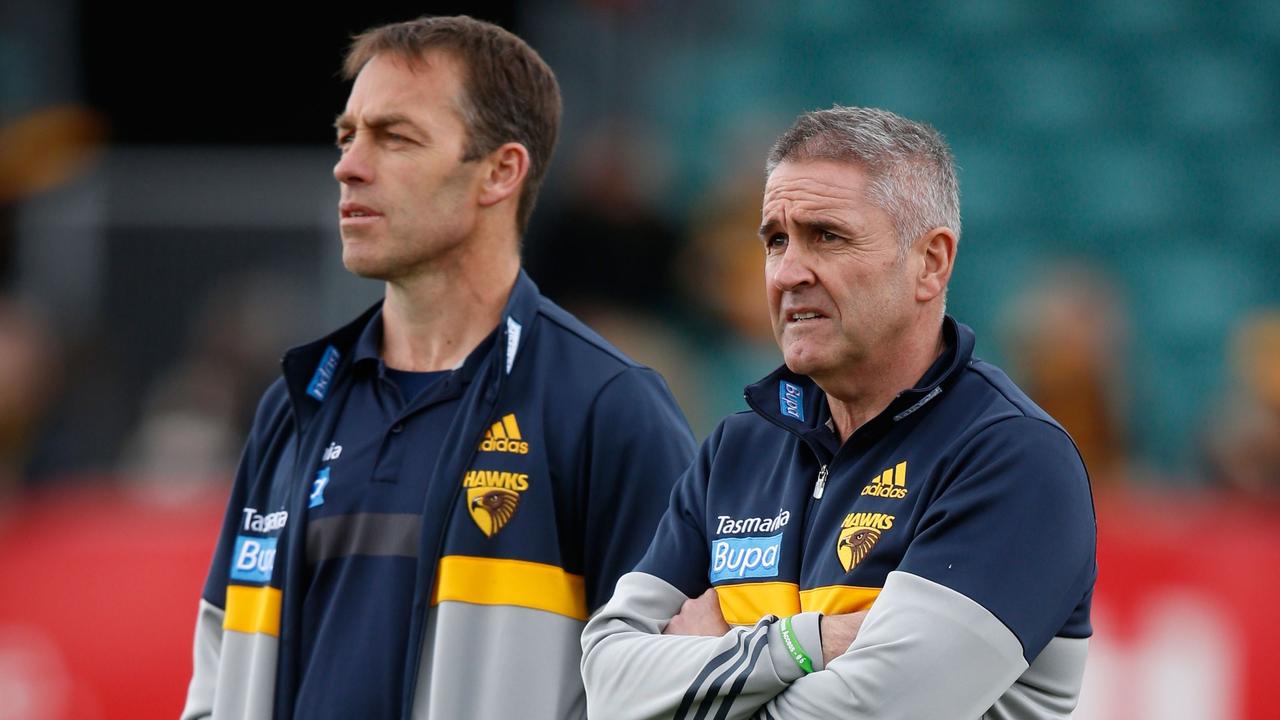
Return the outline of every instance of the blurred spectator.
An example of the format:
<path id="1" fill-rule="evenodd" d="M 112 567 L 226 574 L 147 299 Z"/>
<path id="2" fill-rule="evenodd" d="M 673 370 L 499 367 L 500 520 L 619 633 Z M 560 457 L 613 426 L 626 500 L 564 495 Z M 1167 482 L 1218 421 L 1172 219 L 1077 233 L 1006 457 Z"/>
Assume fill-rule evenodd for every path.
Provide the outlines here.
<path id="1" fill-rule="evenodd" d="M 765 298 L 764 279 L 764 251 L 757 234 L 760 223 L 760 199 L 763 188 L 763 173 L 758 171 L 749 174 L 733 173 L 693 211 L 692 242 L 680 262 L 680 279 L 685 292 L 711 313 L 708 321 L 728 335 L 747 343 L 773 346 L 774 341 Z"/>
<path id="2" fill-rule="evenodd" d="M 1125 421 L 1128 397 L 1122 375 L 1128 352 L 1129 331 L 1127 313 L 1112 283 L 1090 267 L 1066 265 L 1050 273 L 1007 305 L 1001 334 L 1011 373 L 1030 397 L 1069 431 L 1082 455 L 1095 490 L 1117 488 L 1130 472 L 1128 437 Z"/>
<path id="3" fill-rule="evenodd" d="M 0 124 L 0 170 L 0 289 L 10 288 L 16 273 L 17 234 L 14 227 L 19 203 L 28 197 L 56 188 L 85 171 L 98 158 L 105 129 L 102 119 L 88 109 L 74 106 L 57 106 L 26 113 L 9 120 L 0 106 L 0 118 L 7 121 Z"/>
<path id="4" fill-rule="evenodd" d="M 299 336 L 302 311 L 299 289 L 282 276 L 260 273 L 232 277 L 217 285 L 202 303 L 182 357 L 147 390 L 140 420 L 121 453 L 123 475 L 163 490 L 184 493 L 207 482 L 228 482 L 234 471 L 244 437 L 252 420 L 257 398 L 278 373 L 279 359 L 285 348 Z"/>
<path id="5" fill-rule="evenodd" d="M 691 243 L 679 262 L 681 287 L 693 310 L 682 314 L 681 322 L 695 339 L 699 361 L 695 368 L 707 409 L 704 414 L 689 414 L 691 424 L 700 436 L 707 434 L 726 415 L 746 409 L 742 389 L 777 367 L 781 361 L 773 335 L 765 299 L 763 247 L 758 239 L 763 173 L 753 156 L 748 170 L 726 173 L 723 179 L 695 209 Z"/>
<path id="6" fill-rule="evenodd" d="M 55 188 L 82 173 L 97 159 L 106 129 L 101 118 L 90 109 L 67 105 L 43 108 L 26 114 L 0 126 L 0 146 L 6 149 L 0 156 L 0 204 Z"/>
<path id="7" fill-rule="evenodd" d="M 526 248 L 526 266 L 543 293 L 576 312 L 604 297 L 614 304 L 648 312 L 661 311 L 671 304 L 673 261 L 685 242 L 683 232 L 656 209 L 656 192 L 664 172 L 664 147 L 641 130 L 607 119 L 571 151 L 566 182 L 567 195 L 541 216 L 548 220 L 536 224 Z"/>
<path id="8" fill-rule="evenodd" d="M 46 413 L 60 374 L 55 345 L 37 316 L 29 310 L 10 300 L 0 298 L 0 496 L 11 493 L 23 484 L 34 440 Z"/>
<path id="9" fill-rule="evenodd" d="M 209 359 L 187 358 L 177 367 L 166 373 L 148 390 L 140 421 L 124 448 L 121 477 L 153 486 L 158 491 L 197 487 L 207 481 L 229 481 L 237 460 L 242 434 L 236 421 L 234 394 L 226 391 L 227 384 L 234 382 L 225 366 Z"/>
<path id="10" fill-rule="evenodd" d="M 610 303 L 602 298 L 583 304 L 575 305 L 573 311 L 582 321 L 636 361 L 654 369 L 662 375 L 699 438 L 705 436 L 696 421 L 708 415 L 707 398 L 698 376 L 691 369 L 696 367 L 698 358 L 680 334 L 674 331 L 670 320 L 653 314 Z"/>
<path id="11" fill-rule="evenodd" d="M 60 188 L 84 173 L 98 160 L 107 128 L 103 118 L 89 108 L 71 104 L 50 104 L 41 91 L 29 96 L 22 93 L 10 94 L 15 85 L 9 83 L 0 95 L 0 181 L 0 495 L 31 483 L 49 464 L 49 447 L 63 442 L 52 426 L 74 362 L 64 353 L 72 344 L 57 335 L 48 318 L 8 298 L 19 278 L 19 244 L 18 219 L 23 203 L 34 197 Z M 11 72 L 32 60 L 9 55 Z M 49 9 L 45 8 L 28 13 L 27 21 Z M 14 76 L 0 73 L 8 81 Z"/>
<path id="12" fill-rule="evenodd" d="M 676 309 L 673 265 L 686 241 L 683 229 L 672 223 L 657 209 L 657 196 L 665 169 L 665 149 L 646 133 L 615 119 L 605 119 L 570 150 L 565 195 L 546 212 L 537 215 L 526 248 L 526 266 L 540 289 L 634 359 L 659 371 L 665 378 L 690 421 L 702 412 L 702 399 L 688 369 L 692 361 L 688 350 L 667 319 L 667 313 Z"/>
<path id="13" fill-rule="evenodd" d="M 1256 315 L 1242 322 L 1237 329 L 1231 348 L 1233 375 L 1233 387 L 1227 401 L 1210 429 L 1208 438 L 1211 473 L 1215 481 L 1222 486 L 1242 493 L 1280 497 L 1280 310 L 1270 310 Z"/>

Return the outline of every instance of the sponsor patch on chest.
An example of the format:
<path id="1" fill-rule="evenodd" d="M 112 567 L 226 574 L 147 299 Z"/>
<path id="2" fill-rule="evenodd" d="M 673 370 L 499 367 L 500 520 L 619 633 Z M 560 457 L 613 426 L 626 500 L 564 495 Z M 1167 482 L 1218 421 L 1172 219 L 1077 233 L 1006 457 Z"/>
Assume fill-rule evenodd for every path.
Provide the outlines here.
<path id="1" fill-rule="evenodd" d="M 718 515 L 715 533 L 717 535 L 771 532 L 779 530 L 789 522 L 791 512 L 781 509 L 772 517 L 751 517 L 738 519 L 728 515 Z"/>
<path id="2" fill-rule="evenodd" d="M 713 582 L 744 578 L 776 577 L 779 573 L 780 552 L 783 535 L 779 534 L 763 537 L 724 538 L 713 541 L 711 548 L 711 558 L 709 578 Z"/>
<path id="3" fill-rule="evenodd" d="M 258 537 L 238 535 L 235 542 L 230 577 L 235 580 L 254 582 L 267 582 L 271 579 L 276 553 L 277 537 Z"/>

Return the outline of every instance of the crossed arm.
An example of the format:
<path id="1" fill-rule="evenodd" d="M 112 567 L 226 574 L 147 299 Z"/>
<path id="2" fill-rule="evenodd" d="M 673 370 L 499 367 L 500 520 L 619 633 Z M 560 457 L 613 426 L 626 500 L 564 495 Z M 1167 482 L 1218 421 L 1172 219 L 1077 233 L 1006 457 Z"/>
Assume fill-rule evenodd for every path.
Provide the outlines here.
<path id="1" fill-rule="evenodd" d="M 861 718 L 980 717 L 1027 667 L 1019 642 L 994 616 L 965 596 L 908 573 L 894 572 L 870 612 L 820 619 L 816 613 L 802 613 L 792 618 L 800 644 L 813 651 L 815 671 L 806 675 L 786 649 L 775 617 L 767 616 L 752 627 L 727 627 L 707 594 L 692 600 L 658 578 L 634 571 L 622 578 L 612 601 L 590 621 L 584 633 L 583 671 L 590 715 L 615 718 L 798 718 L 802 720 L 832 717 Z M 851 635 L 853 644 L 840 646 Z"/>
<path id="2" fill-rule="evenodd" d="M 661 633 L 665 635 L 677 635 L 719 637 L 729 632 L 730 628 L 724 618 L 715 589 L 710 587 L 703 595 L 685 601 L 680 610 L 668 623 Z M 850 647 L 868 611 L 859 611 L 845 614 L 825 615 L 819 618 L 822 660 L 824 667 Z"/>
<path id="3" fill-rule="evenodd" d="M 996 705 L 996 716 L 1066 718 L 1076 703 L 1087 645 L 1086 635 L 1056 636 L 1092 585 L 1095 572 L 1092 507 L 1082 467 L 1065 434 L 1041 421 L 1020 418 L 1003 422 L 999 435 L 959 453 L 946 491 L 933 500 L 897 570 L 889 572 L 871 610 L 859 621 L 804 612 L 789 618 L 795 634 L 783 639 L 778 618 L 767 615 L 750 627 L 727 627 L 706 595 L 705 488 L 718 438 L 713 436 L 677 491 L 648 555 L 635 570 L 622 576 L 610 601 L 590 619 L 583 633 L 583 674 L 591 716 L 615 718 L 875 718 L 885 720 L 930 717 L 978 718 Z M 813 659 L 813 672 L 803 670 L 787 649 L 788 638 Z"/>

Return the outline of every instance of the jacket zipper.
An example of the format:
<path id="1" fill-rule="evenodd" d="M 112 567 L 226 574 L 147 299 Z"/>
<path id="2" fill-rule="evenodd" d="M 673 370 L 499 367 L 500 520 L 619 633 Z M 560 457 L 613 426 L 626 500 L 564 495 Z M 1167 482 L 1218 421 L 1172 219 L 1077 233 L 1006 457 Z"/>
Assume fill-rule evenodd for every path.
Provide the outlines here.
<path id="1" fill-rule="evenodd" d="M 812 497 L 816 500 L 820 500 L 824 493 L 825 486 L 828 476 L 828 464 L 823 464 L 818 473 L 817 478 Z"/>
<path id="2" fill-rule="evenodd" d="M 824 494 L 825 486 L 829 474 L 828 467 L 830 462 L 823 462 L 824 454 L 800 433 L 762 410 L 751 398 L 749 393 L 744 393 L 744 399 L 749 407 L 759 416 L 776 426 L 797 437 L 813 454 L 820 464 L 820 468 L 811 498 L 819 501 Z"/>

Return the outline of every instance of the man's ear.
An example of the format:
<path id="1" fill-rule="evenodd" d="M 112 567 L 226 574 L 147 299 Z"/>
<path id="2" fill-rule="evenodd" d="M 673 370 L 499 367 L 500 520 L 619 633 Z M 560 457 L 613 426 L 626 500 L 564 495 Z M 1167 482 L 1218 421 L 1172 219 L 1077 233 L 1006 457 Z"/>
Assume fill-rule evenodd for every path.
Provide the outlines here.
<path id="1" fill-rule="evenodd" d="M 508 142 L 491 152 L 483 161 L 487 171 L 481 179 L 481 191 L 478 202 L 484 207 L 495 205 L 513 196 L 517 196 L 529 171 L 530 160 L 528 151 L 522 144 L 515 142 Z"/>
<path id="2" fill-rule="evenodd" d="M 954 232 L 948 227 L 937 227 L 927 232 L 919 241 L 923 259 L 917 279 L 916 299 L 921 302 L 928 302 L 945 293 L 946 288 L 953 270 L 958 241 Z"/>

